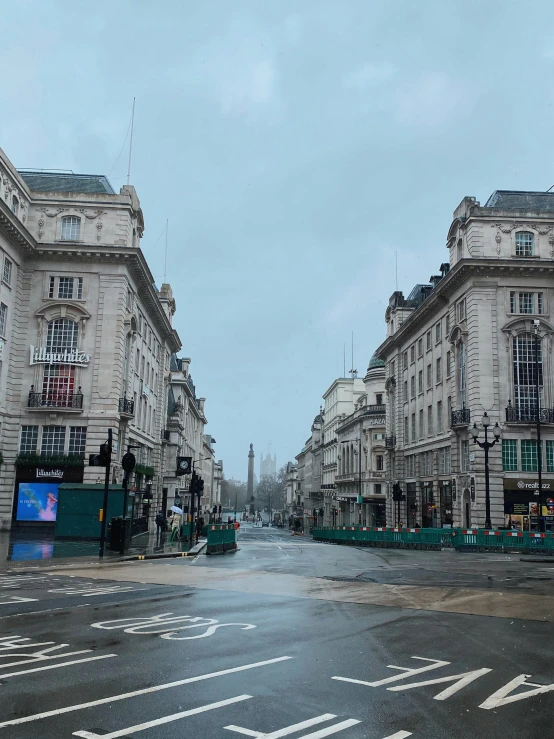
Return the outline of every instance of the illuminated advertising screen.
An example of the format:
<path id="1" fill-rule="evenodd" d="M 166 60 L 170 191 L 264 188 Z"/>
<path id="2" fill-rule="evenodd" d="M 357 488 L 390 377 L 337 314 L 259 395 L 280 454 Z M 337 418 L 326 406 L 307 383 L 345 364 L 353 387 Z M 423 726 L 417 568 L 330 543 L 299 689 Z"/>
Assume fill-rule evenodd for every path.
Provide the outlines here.
<path id="1" fill-rule="evenodd" d="M 21 521 L 55 522 L 57 510 L 59 483 L 47 483 L 19 482 L 16 520 Z"/>

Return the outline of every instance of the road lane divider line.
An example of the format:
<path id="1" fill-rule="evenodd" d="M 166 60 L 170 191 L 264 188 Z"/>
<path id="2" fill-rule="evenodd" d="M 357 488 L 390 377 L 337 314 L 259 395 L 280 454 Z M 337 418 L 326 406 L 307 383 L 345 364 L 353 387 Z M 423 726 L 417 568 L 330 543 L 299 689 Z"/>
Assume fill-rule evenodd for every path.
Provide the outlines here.
<path id="1" fill-rule="evenodd" d="M 274 732 L 267 734 L 256 732 L 240 727 L 232 725 L 224 727 L 225 729 L 238 732 L 249 736 L 258 737 L 264 737 L 264 739 L 278 739 L 311 727 L 311 726 L 328 721 L 336 717 L 336 715 L 328 713 L 318 716 L 283 728 Z"/>
<path id="2" fill-rule="evenodd" d="M 92 701 L 51 710 L 27 716 L 0 722 L 0 728 L 14 726 L 93 707 L 157 692 L 164 690 L 231 674 L 283 662 L 293 659 L 290 655 L 280 657 L 230 668 L 211 673 L 205 674 L 133 691 L 114 696 L 110 696 Z"/>
<path id="3" fill-rule="evenodd" d="M 73 733 L 73 735 L 85 739 L 117 739 L 120 737 L 128 737 L 132 733 L 140 732 L 153 727 L 171 723 L 186 717 L 213 710 L 230 705 L 250 699 L 252 696 L 244 694 L 230 699 L 223 700 L 156 719 L 106 734 L 97 734 L 92 732 L 81 730 Z"/>
<path id="4" fill-rule="evenodd" d="M 362 722 L 359 720 L 353 719 L 349 719 L 325 728 L 324 728 L 312 733 L 303 735 L 298 739 L 322 739 L 327 736 L 337 733 Z M 267 735 L 268 738 L 274 736 L 270 734 L 271 735 Z"/>
<path id="5" fill-rule="evenodd" d="M 251 737 L 255 739 L 260 739 L 261 737 L 265 737 L 265 733 L 251 730 L 246 728 L 233 725 L 229 725 L 224 727 L 225 729 Z"/>
<path id="6" fill-rule="evenodd" d="M 68 666 L 110 658 L 119 656 L 115 654 L 109 654 L 107 655 L 99 655 L 78 660 L 73 660 L 66 662 L 18 671 L 7 674 L 0 674 L 0 680 L 9 678 L 20 675 L 33 673 L 55 669 Z M 6 724 L 0 724 L 1 727 Z"/>
<path id="7" fill-rule="evenodd" d="M 389 736 L 390 737 L 385 737 L 385 739 L 405 739 L 413 734 L 412 733 L 412 732 L 405 731 L 401 730 L 403 731 L 399 731 L 394 734 Z"/>

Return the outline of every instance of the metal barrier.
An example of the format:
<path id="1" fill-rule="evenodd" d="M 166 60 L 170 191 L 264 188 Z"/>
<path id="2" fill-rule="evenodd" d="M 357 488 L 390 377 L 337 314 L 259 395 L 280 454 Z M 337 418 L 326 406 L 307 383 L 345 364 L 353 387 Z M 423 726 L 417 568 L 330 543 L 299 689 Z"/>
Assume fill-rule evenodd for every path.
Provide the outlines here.
<path id="1" fill-rule="evenodd" d="M 231 551 L 237 551 L 237 533 L 234 524 L 211 524 L 207 526 L 207 545 L 206 554 L 222 554 Z"/>

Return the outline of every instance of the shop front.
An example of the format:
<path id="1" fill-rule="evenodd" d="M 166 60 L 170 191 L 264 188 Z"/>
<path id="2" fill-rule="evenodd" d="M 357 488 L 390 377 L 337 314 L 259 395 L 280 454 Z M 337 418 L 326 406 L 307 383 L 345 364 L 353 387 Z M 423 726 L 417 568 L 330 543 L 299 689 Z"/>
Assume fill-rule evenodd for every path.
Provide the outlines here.
<path id="1" fill-rule="evenodd" d="M 506 528 L 524 531 L 538 531 L 538 515 L 539 484 L 537 478 L 504 478 L 504 515 Z M 546 480 L 542 478 L 542 514 L 545 518 L 546 530 L 554 532 L 554 480 Z"/>
<path id="2" fill-rule="evenodd" d="M 16 467 L 16 478 L 12 514 L 12 528 L 43 526 L 49 526 L 54 527 L 56 520 L 58 500 L 58 490 L 61 483 L 83 483 L 84 463 L 79 459 L 72 460 L 65 463 L 51 463 L 39 460 L 35 461 L 25 461 Z"/>

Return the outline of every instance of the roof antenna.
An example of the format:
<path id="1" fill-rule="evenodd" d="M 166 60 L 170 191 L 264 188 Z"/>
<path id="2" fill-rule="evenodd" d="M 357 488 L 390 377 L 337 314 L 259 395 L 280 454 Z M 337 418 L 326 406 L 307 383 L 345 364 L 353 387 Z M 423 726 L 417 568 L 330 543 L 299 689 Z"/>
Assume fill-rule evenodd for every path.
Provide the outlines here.
<path id="1" fill-rule="evenodd" d="M 348 374 L 351 374 L 352 379 L 356 379 L 357 377 L 357 371 L 354 367 L 354 333 L 352 330 L 351 345 L 351 354 L 352 362 L 351 369 Z"/>
<path id="2" fill-rule="evenodd" d="M 167 261 L 168 239 L 168 219 L 166 219 L 166 232 L 165 245 L 164 266 L 164 277 L 163 282 L 166 283 Z"/>
<path id="3" fill-rule="evenodd" d="M 346 353 L 345 344 L 343 344 L 343 377 L 346 377 L 346 361 L 345 356 L 346 358 Z"/>
<path id="4" fill-rule="evenodd" d="M 127 185 L 131 184 L 130 183 L 131 161 L 132 155 L 133 135 L 134 125 L 135 103 L 135 96 L 133 99 L 131 126 L 130 142 L 129 151 L 128 168 L 127 177 Z"/>
<path id="5" fill-rule="evenodd" d="M 396 290 L 398 293 L 398 266 L 397 251 L 395 251 L 395 263 L 396 283 Z"/>

